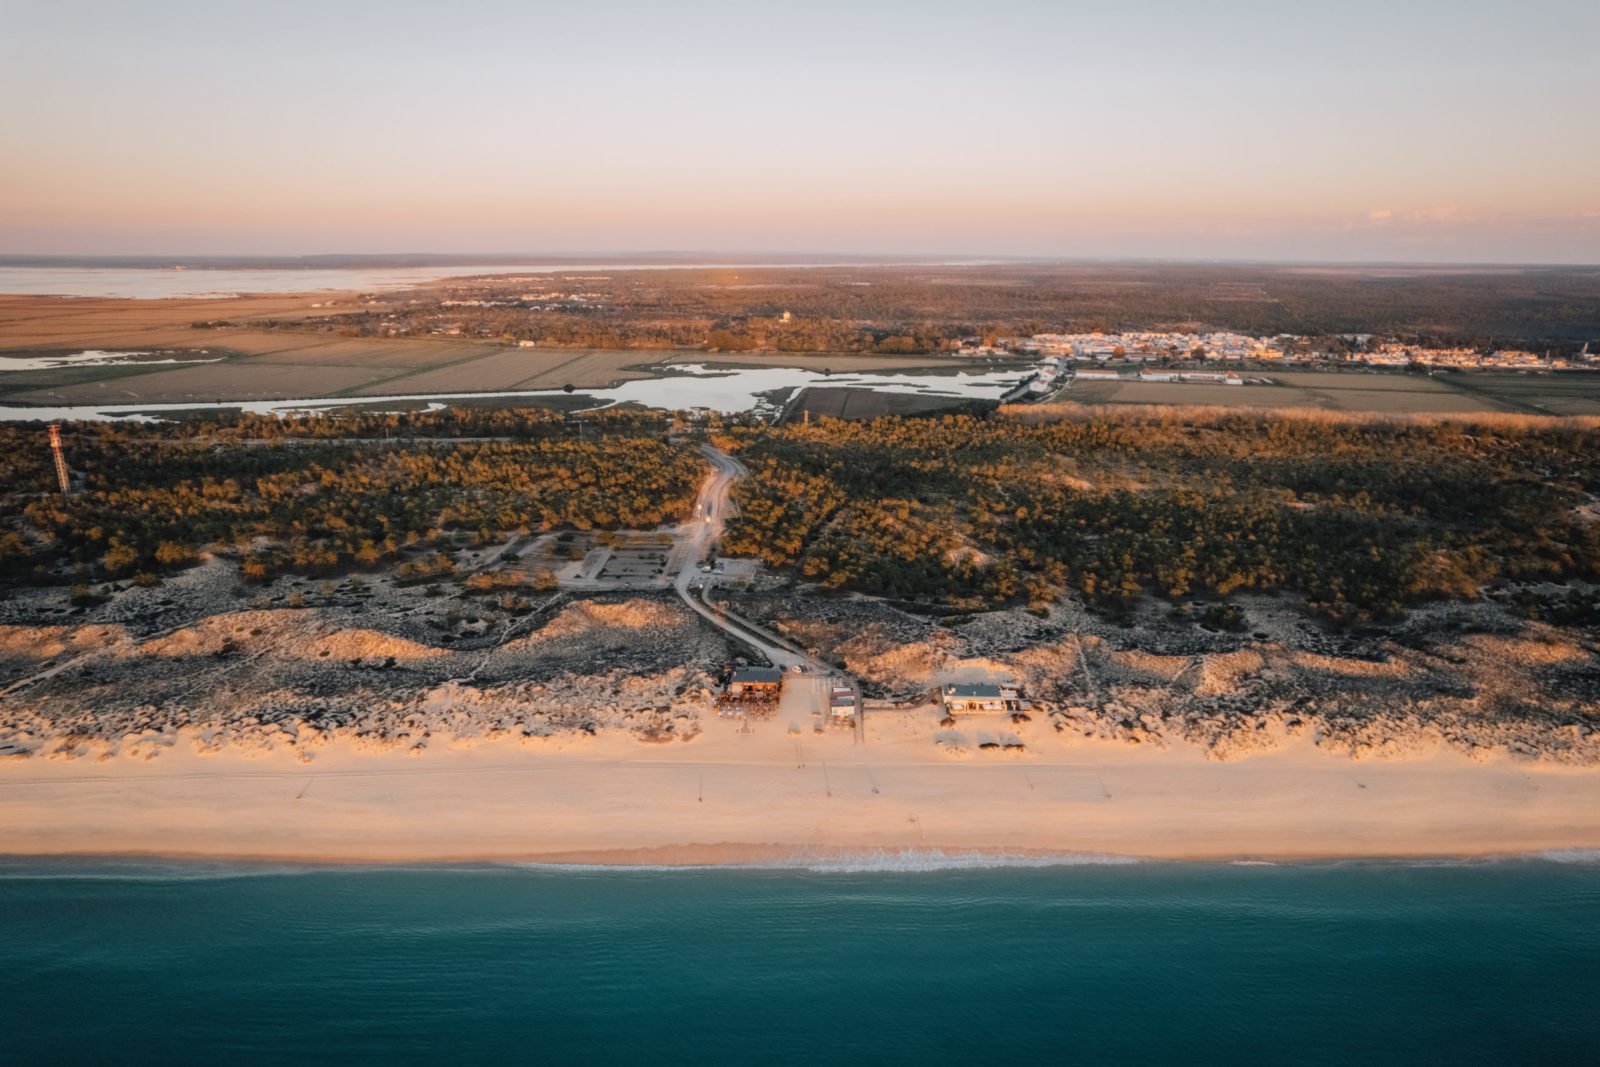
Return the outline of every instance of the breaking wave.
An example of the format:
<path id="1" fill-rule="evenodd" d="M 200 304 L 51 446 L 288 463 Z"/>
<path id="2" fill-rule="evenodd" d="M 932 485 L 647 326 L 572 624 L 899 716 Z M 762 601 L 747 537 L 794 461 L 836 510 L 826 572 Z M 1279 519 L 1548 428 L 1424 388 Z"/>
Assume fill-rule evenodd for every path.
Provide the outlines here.
<path id="1" fill-rule="evenodd" d="M 1079 866 L 1121 866 L 1150 862 L 1138 856 L 1083 852 L 1038 854 L 930 849 L 874 850 L 831 852 L 801 852 L 761 860 L 723 863 L 644 864 L 570 863 L 544 861 L 510 864 L 517 869 L 578 872 L 766 871 L 800 871 L 825 874 L 886 873 L 910 873 L 1017 868 L 1030 869 Z"/>

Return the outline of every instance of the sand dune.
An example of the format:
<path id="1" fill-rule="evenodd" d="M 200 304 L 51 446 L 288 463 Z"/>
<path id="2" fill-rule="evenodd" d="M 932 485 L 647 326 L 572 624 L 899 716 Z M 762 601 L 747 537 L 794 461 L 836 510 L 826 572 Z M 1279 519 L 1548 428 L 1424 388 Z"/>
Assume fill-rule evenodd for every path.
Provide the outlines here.
<path id="1" fill-rule="evenodd" d="M 128 640 L 126 632 L 122 626 L 98 624 L 82 626 L 30 626 L 0 625 L 0 660 L 38 661 L 51 659 L 69 653 L 75 654 L 95 649 L 103 648 Z"/>
<path id="2" fill-rule="evenodd" d="M 508 643 L 505 650 L 513 651 L 537 645 L 546 641 L 579 635 L 598 630 L 680 626 L 691 620 L 683 609 L 657 600 L 634 599 L 618 604 L 584 601 L 567 606 L 553 619 L 534 634 Z"/>
<path id="3" fill-rule="evenodd" d="M 290 611 L 241 611 L 210 617 L 190 627 L 140 644 L 131 654 L 165 656 L 212 654 L 239 645 L 247 645 L 250 651 L 282 658 L 312 659 L 325 657 L 418 659 L 445 654 L 443 650 L 369 629 L 338 629 L 327 626 L 314 610 Z"/>
<path id="4" fill-rule="evenodd" d="M 809 617 L 778 615 L 788 634 L 849 665 L 882 710 L 893 695 L 912 709 L 868 711 L 861 742 L 850 729 L 810 729 L 804 679 L 778 719 L 741 724 L 718 716 L 709 695 L 734 652 L 668 595 L 553 599 L 546 612 L 495 621 L 450 620 L 444 601 L 421 590 L 385 588 L 375 601 L 332 596 L 324 607 L 232 611 L 158 624 L 136 612 L 96 625 L 0 626 L 0 659 L 13 682 L 0 739 L 0 852 L 138 851 L 355 860 L 659 856 L 717 858 L 911 847 L 1016 852 L 1099 851 L 1164 856 L 1452 854 L 1600 845 L 1600 733 L 1594 678 L 1600 654 L 1582 633 L 1479 613 L 1464 630 L 1448 605 L 1410 634 L 1358 637 L 1303 630 L 1273 601 L 1250 602 L 1255 634 L 1208 633 L 1153 617 L 1131 630 L 1061 608 L 1046 618 L 1019 611 L 982 613 L 951 626 L 863 598 L 808 602 Z M 1018 679 L 1033 702 L 1024 714 L 944 720 L 926 693 L 944 680 Z M 197 567 L 184 582 L 231 581 Z"/>

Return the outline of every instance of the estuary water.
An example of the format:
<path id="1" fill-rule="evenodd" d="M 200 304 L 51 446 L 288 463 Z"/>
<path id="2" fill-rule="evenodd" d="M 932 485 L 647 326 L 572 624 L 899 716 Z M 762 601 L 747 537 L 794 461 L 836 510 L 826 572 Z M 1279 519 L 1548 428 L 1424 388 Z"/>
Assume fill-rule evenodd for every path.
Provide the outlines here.
<path id="1" fill-rule="evenodd" d="M 610 271 L 698 269 L 740 269 L 881 266 L 889 263 L 812 260 L 785 262 L 697 260 L 619 260 L 608 262 L 498 263 L 490 259 L 478 264 L 449 264 L 413 267 L 332 267 L 268 268 L 28 266 L 0 265 L 0 294 L 135 299 L 221 299 L 249 293 L 376 292 L 392 291 L 457 277 L 484 275 L 518 276 L 571 275 L 579 278 Z M 931 262 L 935 265 L 960 266 L 983 265 L 991 260 L 968 259 Z"/>
<path id="2" fill-rule="evenodd" d="M 269 269 L 175 269 L 0 266 L 0 293 L 11 295 L 54 296 L 136 299 L 221 299 L 248 293 L 291 293 L 337 291 L 381 292 L 410 287 L 450 277 L 511 272 L 547 273 L 571 268 L 508 267 L 486 264 L 399 268 Z"/>
<path id="3" fill-rule="evenodd" d="M 1420 1063 L 1592 1062 L 1600 1032 L 1600 862 L 1585 854 L 1461 864 L 1364 863 L 1248 866 L 1149 863 L 998 867 L 907 856 L 825 868 L 680 870 L 513 867 L 307 869 L 14 860 L 0 866 L 0 1007 L 9 1062 L 219 1063 L 478 1062 L 1413 1064 Z"/>

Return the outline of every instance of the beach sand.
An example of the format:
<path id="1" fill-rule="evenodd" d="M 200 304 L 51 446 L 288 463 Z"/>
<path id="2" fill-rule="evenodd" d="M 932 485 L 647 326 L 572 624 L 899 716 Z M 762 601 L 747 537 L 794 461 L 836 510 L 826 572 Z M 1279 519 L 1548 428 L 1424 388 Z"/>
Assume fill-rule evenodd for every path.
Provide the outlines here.
<path id="1" fill-rule="evenodd" d="M 858 746 L 849 730 L 791 735 L 786 722 L 764 722 L 743 734 L 731 720 L 712 719 L 694 741 L 649 746 L 621 733 L 520 744 L 508 741 L 379 754 L 330 743 L 306 765 L 284 752 L 200 754 L 182 741 L 154 760 L 15 760 L 0 766 L 0 854 L 144 854 L 345 862 L 504 861 L 659 864 L 767 862 L 877 852 L 1093 853 L 1182 859 L 1464 855 L 1600 847 L 1600 771 L 1565 769 L 1502 758 L 1478 763 L 1447 749 L 1401 761 L 1357 761 L 1317 750 L 1307 740 L 1281 751 L 1228 763 L 1209 761 L 1195 748 L 1156 749 L 1095 741 L 1040 743 L 1019 754 L 973 748 L 959 759 L 934 746 L 919 720 L 887 712 Z M 962 725 L 971 738 L 987 727 L 977 720 Z"/>

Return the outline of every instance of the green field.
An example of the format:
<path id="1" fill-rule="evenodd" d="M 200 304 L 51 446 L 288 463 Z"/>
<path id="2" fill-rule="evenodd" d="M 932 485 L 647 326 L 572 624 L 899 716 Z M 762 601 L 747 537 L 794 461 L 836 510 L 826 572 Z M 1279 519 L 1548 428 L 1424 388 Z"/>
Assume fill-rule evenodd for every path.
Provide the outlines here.
<path id="1" fill-rule="evenodd" d="M 864 388 L 838 387 L 810 387 L 802 390 L 788 410 L 786 421 L 793 424 L 822 417 L 849 419 L 867 419 L 890 415 L 906 415 L 958 411 L 973 412 L 994 409 L 996 401 L 920 394 L 899 394 Z"/>
<path id="2" fill-rule="evenodd" d="M 1236 386 L 1174 382 L 1092 381 L 1076 383 L 1061 399 L 1083 404 L 1134 404 L 1306 409 L 1403 414 L 1487 413 L 1492 412 L 1549 415 L 1600 415 L 1600 373 L 1584 372 L 1530 374 L 1513 372 L 1439 373 L 1430 376 L 1404 373 L 1264 370 L 1242 372 L 1246 379 L 1266 379 L 1273 383 Z"/>
<path id="3" fill-rule="evenodd" d="M 1576 372 L 1533 374 L 1526 373 L 1466 374 L 1449 376 L 1447 380 L 1461 392 L 1491 397 L 1514 410 L 1529 414 L 1573 416 L 1578 415 L 1600 415 L 1600 371 L 1580 371 Z"/>

